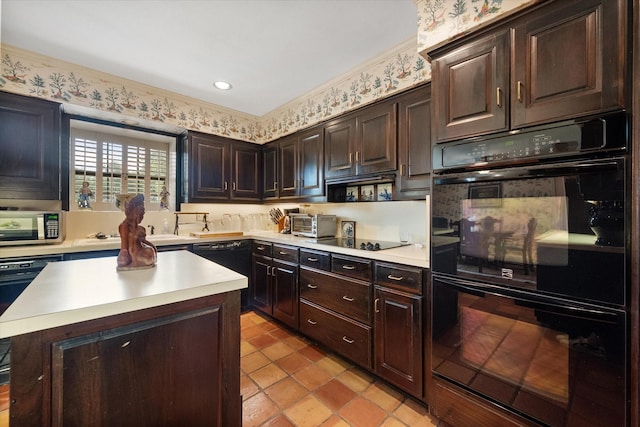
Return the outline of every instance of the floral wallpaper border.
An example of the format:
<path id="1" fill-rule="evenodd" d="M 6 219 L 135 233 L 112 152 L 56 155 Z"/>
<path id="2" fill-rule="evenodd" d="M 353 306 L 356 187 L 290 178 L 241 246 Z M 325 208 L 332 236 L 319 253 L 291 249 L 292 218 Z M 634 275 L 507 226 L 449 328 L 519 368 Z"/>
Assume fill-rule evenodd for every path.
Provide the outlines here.
<path id="1" fill-rule="evenodd" d="M 122 116 L 122 120 L 132 118 L 164 123 L 188 129 L 256 143 L 264 143 L 305 128 L 347 111 L 375 101 L 430 79 L 430 68 L 426 60 L 417 54 L 415 40 L 410 40 L 374 63 L 369 63 L 356 73 L 330 83 L 321 88 L 262 117 L 258 117 L 204 102 L 97 71 L 6 45 L 2 45 L 2 71 L 0 75 L 0 90 L 91 108 Z"/>
<path id="2" fill-rule="evenodd" d="M 418 16 L 417 45 L 418 52 L 423 52 L 430 48 L 451 40 L 470 31 L 481 24 L 485 24 L 497 18 L 506 16 L 542 0 L 416 0 Z"/>
<path id="3" fill-rule="evenodd" d="M 261 117 L 251 115 L 194 99 L 136 82 L 0 43 L 1 70 L 0 75 L 0 90 L 86 107 L 130 119 L 167 124 L 186 129 L 262 144 L 273 140 L 402 91 L 431 79 L 431 66 L 419 53 L 497 17 L 541 0 L 416 0 L 417 12 L 417 38 L 404 43 L 350 72 Z"/>

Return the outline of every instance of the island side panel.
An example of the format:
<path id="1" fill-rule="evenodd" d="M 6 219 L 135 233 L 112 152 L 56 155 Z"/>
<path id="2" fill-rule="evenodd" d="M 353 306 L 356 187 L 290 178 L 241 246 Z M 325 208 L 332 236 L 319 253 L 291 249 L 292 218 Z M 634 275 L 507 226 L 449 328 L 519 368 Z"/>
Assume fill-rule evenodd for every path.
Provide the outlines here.
<path id="1" fill-rule="evenodd" d="M 59 425 L 81 421 L 82 425 L 111 425 L 126 411 L 119 407 L 133 403 L 139 408 L 131 414 L 139 425 L 171 425 L 177 422 L 181 425 L 210 425 L 241 426 L 241 401 L 239 380 L 240 334 L 240 292 L 233 292 L 211 296 L 37 332 L 12 338 L 12 353 L 15 357 L 11 373 L 11 425 Z M 95 415 L 107 410 L 105 418 Z"/>

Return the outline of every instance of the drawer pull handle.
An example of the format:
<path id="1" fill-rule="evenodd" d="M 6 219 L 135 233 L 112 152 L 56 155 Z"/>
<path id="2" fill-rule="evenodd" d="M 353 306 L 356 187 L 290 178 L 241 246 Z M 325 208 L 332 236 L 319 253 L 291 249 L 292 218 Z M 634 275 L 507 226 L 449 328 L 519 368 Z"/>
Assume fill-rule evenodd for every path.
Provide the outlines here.
<path id="1" fill-rule="evenodd" d="M 354 300 L 354 298 L 349 297 L 345 295 L 345 296 L 342 297 L 342 299 L 349 302 L 353 302 Z"/>
<path id="2" fill-rule="evenodd" d="M 343 265 L 342 268 L 346 270 L 355 270 L 355 266 L 349 265 Z"/>
<path id="3" fill-rule="evenodd" d="M 287 255 L 287 252 L 281 251 L 279 251 L 279 254 L 282 255 Z"/>
<path id="4" fill-rule="evenodd" d="M 256 247 L 257 250 L 262 251 L 265 249 L 264 246 L 260 246 Z"/>
<path id="5" fill-rule="evenodd" d="M 312 325 L 316 325 L 317 323 L 318 322 L 311 320 L 313 319 L 308 319 L 307 322 Z"/>
<path id="6" fill-rule="evenodd" d="M 388 279 L 392 280 L 399 281 L 403 280 L 403 276 L 395 276 L 390 274 L 390 275 L 386 276 L 388 277 Z"/>
<path id="7" fill-rule="evenodd" d="M 317 289 L 318 286 L 317 285 L 309 284 L 306 286 L 311 289 Z"/>
<path id="8" fill-rule="evenodd" d="M 350 339 L 346 336 L 344 336 L 343 335 L 342 340 L 349 344 L 353 344 L 354 342 L 354 340 Z"/>
<path id="9" fill-rule="evenodd" d="M 311 262 L 318 262 L 318 258 L 312 257 L 308 257 L 307 260 Z"/>

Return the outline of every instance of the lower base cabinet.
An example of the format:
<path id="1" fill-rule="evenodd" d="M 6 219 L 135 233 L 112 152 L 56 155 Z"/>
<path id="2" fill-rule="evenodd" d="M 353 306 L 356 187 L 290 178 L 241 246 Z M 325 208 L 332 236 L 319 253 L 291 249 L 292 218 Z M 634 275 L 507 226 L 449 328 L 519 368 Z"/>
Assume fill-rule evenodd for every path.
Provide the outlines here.
<path id="1" fill-rule="evenodd" d="M 300 332 L 364 367 L 371 369 L 371 348 L 372 328 L 349 318 L 327 310 L 310 302 L 300 301 Z"/>
<path id="2" fill-rule="evenodd" d="M 375 290 L 374 337 L 375 349 L 374 369 L 377 374 L 391 383 L 419 398 L 423 397 L 423 358 L 422 297 L 418 295 L 413 295 L 386 288 L 376 286 Z"/>

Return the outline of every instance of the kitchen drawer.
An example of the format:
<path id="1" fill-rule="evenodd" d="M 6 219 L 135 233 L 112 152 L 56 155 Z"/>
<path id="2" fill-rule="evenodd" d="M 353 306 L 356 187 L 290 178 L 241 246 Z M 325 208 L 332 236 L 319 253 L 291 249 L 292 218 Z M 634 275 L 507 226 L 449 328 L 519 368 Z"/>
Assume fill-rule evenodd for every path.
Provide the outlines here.
<path id="1" fill-rule="evenodd" d="M 253 241 L 252 246 L 252 251 L 253 253 L 262 255 L 268 257 L 272 257 L 272 243 L 260 241 Z"/>
<path id="2" fill-rule="evenodd" d="M 376 262 L 374 269 L 375 284 L 408 292 L 420 295 L 422 294 L 423 273 L 422 269 L 380 262 Z"/>
<path id="3" fill-rule="evenodd" d="M 331 267 L 331 259 L 330 254 L 326 252 L 316 251 L 308 249 L 300 248 L 300 264 L 321 270 L 330 271 Z"/>
<path id="4" fill-rule="evenodd" d="M 372 275 L 372 261 L 365 259 L 333 254 L 332 257 L 332 264 L 331 271 L 340 274 L 359 279 L 367 281 L 371 281 Z"/>
<path id="5" fill-rule="evenodd" d="M 298 264 L 298 253 L 299 249 L 295 246 L 282 245 L 278 244 L 273 244 L 272 257 L 277 259 L 294 263 Z"/>
<path id="6" fill-rule="evenodd" d="M 371 369 L 371 344 L 372 328 L 308 302 L 300 300 L 300 331 L 304 334 L 334 351 L 367 368 Z"/>
<path id="7" fill-rule="evenodd" d="M 300 272 L 300 297 L 349 317 L 367 324 L 371 326 L 371 287 L 370 283 L 339 277 L 338 275 L 311 270 L 305 267 L 301 267 Z"/>

